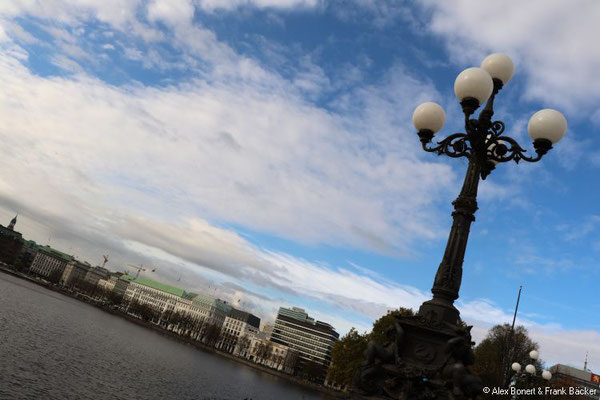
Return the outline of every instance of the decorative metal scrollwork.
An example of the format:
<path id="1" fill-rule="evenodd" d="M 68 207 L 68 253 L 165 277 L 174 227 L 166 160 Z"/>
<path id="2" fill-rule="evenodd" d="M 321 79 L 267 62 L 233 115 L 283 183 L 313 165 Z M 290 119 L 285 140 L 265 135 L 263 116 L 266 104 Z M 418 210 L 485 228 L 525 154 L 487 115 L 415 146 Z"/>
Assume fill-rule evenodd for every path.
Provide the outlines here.
<path id="1" fill-rule="evenodd" d="M 493 136 L 499 136 L 503 133 L 505 129 L 505 125 L 504 122 L 500 121 L 494 121 L 491 126 L 490 129 Z"/>
<path id="2" fill-rule="evenodd" d="M 508 136 L 503 136 L 505 125 L 503 121 L 490 121 L 485 119 L 471 120 L 467 118 L 465 126 L 467 133 L 454 133 L 432 146 L 433 133 L 426 131 L 419 132 L 420 139 L 424 150 L 440 155 L 444 154 L 452 158 L 467 157 L 474 159 L 481 166 L 481 176 L 484 180 L 497 164 L 513 160 L 517 163 L 522 160 L 529 162 L 539 161 L 546 152 L 552 148 L 550 140 L 538 139 L 533 143 L 537 154 L 533 157 L 526 154 L 527 150 L 521 147 L 516 140 Z"/>
<path id="3" fill-rule="evenodd" d="M 456 133 L 449 136 L 438 143 L 437 146 L 431 147 L 427 147 L 431 142 L 422 142 L 423 149 L 428 152 L 433 152 L 439 155 L 445 154 L 454 158 L 462 157 L 471 155 L 471 147 L 467 138 L 467 134 L 463 133 Z"/>

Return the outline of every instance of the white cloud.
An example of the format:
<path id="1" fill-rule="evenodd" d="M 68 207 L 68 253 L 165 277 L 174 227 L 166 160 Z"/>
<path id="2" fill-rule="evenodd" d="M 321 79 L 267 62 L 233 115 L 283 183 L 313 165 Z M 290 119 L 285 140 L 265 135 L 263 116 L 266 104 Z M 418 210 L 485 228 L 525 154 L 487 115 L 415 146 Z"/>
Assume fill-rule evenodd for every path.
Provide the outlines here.
<path id="1" fill-rule="evenodd" d="M 194 15 L 194 6 L 190 0 L 152 0 L 148 6 L 148 19 L 151 21 L 161 21 L 169 25 L 174 26 L 178 24 L 186 24 L 190 23 Z"/>
<path id="2" fill-rule="evenodd" d="M 0 130 L 1 197 L 5 208 L 30 210 L 28 234 L 44 241 L 44 233 L 77 246 L 83 257 L 98 257 L 106 247 L 121 253 L 122 260 L 133 251 L 174 264 L 186 261 L 186 271 L 203 271 L 216 280 L 227 277 L 292 295 L 299 293 L 362 317 L 374 318 L 399 305 L 416 308 L 428 295 L 419 289 L 400 285 L 357 269 L 322 265 L 269 249 L 258 248 L 240 236 L 211 222 L 229 223 L 307 243 L 319 243 L 366 248 L 384 253 L 409 254 L 414 240 L 443 236 L 433 204 L 447 199 L 456 177 L 448 166 L 419 159 L 418 142 L 405 117 L 418 102 L 441 97 L 433 87 L 416 79 L 397 65 L 377 83 L 341 96 L 331 110 L 320 109 L 306 100 L 302 90 L 314 93 L 329 83 L 319 67 L 309 62 L 292 83 L 251 59 L 240 56 L 217 39 L 213 31 L 186 23 L 194 13 L 189 2 L 176 3 L 180 9 L 155 1 L 147 9 L 148 19 L 174 25 L 175 47 L 183 51 L 182 59 L 207 62 L 210 67 L 203 71 L 202 78 L 163 88 L 142 86 L 114 87 L 81 73 L 71 78 L 42 78 L 31 73 L 21 62 L 28 55 L 9 40 L 23 33 L 9 27 L 0 39 L 9 51 L 0 53 L 0 118 L 5 128 Z M 114 29 L 148 41 L 164 38 L 164 34 L 136 20 L 142 2 L 88 1 L 57 2 L 1 2 L 0 15 L 4 18 L 24 14 L 58 21 L 73 27 L 87 20 L 100 20 Z M 458 22 L 467 22 L 467 32 L 499 28 L 494 24 L 483 26 L 466 14 L 467 3 L 459 2 L 457 12 L 440 5 L 431 27 L 438 33 L 451 32 Z M 478 330 L 511 317 L 486 299 L 459 304 L 464 316 L 477 323 Z M 204 10 L 232 9 L 246 5 L 262 7 L 314 7 L 318 2 L 231 1 L 215 2 L 197 2 Z M 543 348 L 559 342 L 566 350 L 580 347 L 568 338 L 598 341 L 594 335 L 559 329 L 555 336 L 545 333 Z M 544 53 L 527 54 L 530 43 L 508 34 L 506 48 L 513 49 L 528 72 Z M 263 305 L 265 314 L 282 304 L 281 298 L 261 299 L 247 291 L 223 286 L 232 299 L 246 298 Z M 127 56 L 161 69 L 160 55 L 131 47 Z M 497 39 L 486 30 L 468 60 L 481 56 Z M 326 310 L 316 314 L 343 330 L 355 323 Z M 493 185 L 482 185 L 482 192 L 490 197 L 507 195 L 505 190 Z M 65 58 L 53 59 L 63 68 L 78 69 Z M 534 79 L 551 79 L 555 67 L 545 67 L 547 72 Z M 568 101 L 577 102 L 581 93 L 574 89 Z M 474 7 L 476 17 L 487 13 L 481 7 Z M 564 90 L 562 83 L 553 82 L 551 89 Z M 545 97 L 530 87 L 528 95 Z M 173 269 L 161 273 L 174 280 Z M 76 55 L 77 48 L 62 49 Z M 584 67 L 578 77 L 590 73 Z"/>
<path id="3" fill-rule="evenodd" d="M 197 2 L 202 9 L 206 11 L 222 10 L 232 10 L 246 6 L 250 6 L 260 8 L 285 9 L 296 8 L 311 8 L 315 7 L 321 3 L 321 0 L 198 0 Z"/>
<path id="4" fill-rule="evenodd" d="M 432 16 L 427 25 L 432 32 L 442 37 L 446 42 L 450 56 L 462 64 L 477 63 L 489 52 L 504 52 L 510 54 L 516 65 L 516 72 L 527 74 L 525 97 L 530 100 L 540 101 L 551 106 L 557 106 L 570 113 L 584 113 L 595 110 L 600 99 L 600 82 L 597 78 L 597 67 L 600 63 L 600 53 L 590 50 L 596 48 L 596 39 L 600 34 L 600 26 L 596 22 L 600 17 L 600 3 L 593 0 L 580 1 L 575 8 L 570 2 L 557 0 L 509 1 L 481 1 L 467 0 L 443 1 L 422 0 L 421 3 Z"/>
<path id="5" fill-rule="evenodd" d="M 27 15 L 35 16 L 44 19 L 51 19 L 63 23 L 72 24 L 79 20 L 91 17 L 119 28 L 123 28 L 128 24 L 135 20 L 136 11 L 142 1 L 138 0 L 65 0 L 61 1 L 53 0 L 30 0 L 26 1 L 18 0 L 5 0 L 0 3 L 0 16 L 13 17 Z"/>
<path id="6" fill-rule="evenodd" d="M 229 75 L 209 83 L 197 81 L 177 87 L 160 89 L 139 87 L 118 89 L 82 75 L 71 80 L 62 78 L 46 79 L 34 76 L 13 59 L 3 58 L 1 79 L 6 89 L 0 99 L 2 116 L 11 130 L 0 132 L 7 142 L 19 148 L 25 143 L 35 143 L 26 156 L 28 164 L 58 178 L 79 170 L 110 196 L 120 195 L 108 207 L 128 204 L 130 195 L 144 205 L 153 196 L 187 213 L 200 208 L 211 219 L 227 221 L 309 243 L 326 243 L 376 249 L 382 252 L 407 252 L 412 239 L 437 237 L 435 216 L 427 206 L 444 194 L 452 182 L 441 178 L 453 175 L 447 166 L 419 161 L 411 149 L 417 147 L 412 132 L 397 133 L 395 126 L 398 110 L 411 107 L 401 98 L 381 99 L 382 89 L 374 87 L 356 95 L 365 105 L 366 115 L 331 114 L 306 103 L 282 86 L 263 94 L 263 82 L 285 85 L 281 78 L 270 79 L 264 71 L 239 82 L 228 82 Z M 422 90 L 418 83 L 398 74 L 392 82 L 403 96 L 412 96 Z M 77 71 L 76 64 L 57 57 L 57 65 Z M 78 192 L 66 181 L 62 191 Z M 48 153 L 56 155 L 50 164 L 46 161 Z M 154 206 L 154 211 L 164 214 L 164 209 Z M 3 162 L 10 163 L 12 151 Z"/>
<path id="7" fill-rule="evenodd" d="M 598 226 L 600 226 L 600 215 L 589 215 L 582 220 L 575 224 L 569 224 L 561 225 L 558 230 L 564 232 L 563 238 L 567 241 L 581 240 L 587 237 L 591 236 L 591 234 L 597 230 Z"/>

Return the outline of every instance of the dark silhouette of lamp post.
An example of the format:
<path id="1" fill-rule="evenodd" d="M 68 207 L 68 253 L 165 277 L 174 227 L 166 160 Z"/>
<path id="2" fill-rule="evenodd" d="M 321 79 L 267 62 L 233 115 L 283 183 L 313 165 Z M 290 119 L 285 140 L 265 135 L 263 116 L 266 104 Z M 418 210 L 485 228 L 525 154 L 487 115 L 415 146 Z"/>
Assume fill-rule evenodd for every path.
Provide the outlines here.
<path id="1" fill-rule="evenodd" d="M 527 128 L 536 154 L 527 153 L 513 138 L 504 135 L 505 125 L 502 121 L 492 121 L 495 97 L 513 75 L 514 67 L 510 58 L 503 54 L 492 54 L 484 59 L 480 68 L 469 68 L 461 72 L 455 80 L 454 90 L 464 112 L 465 132 L 451 134 L 435 144 L 431 141 L 445 123 L 445 113 L 440 105 L 429 102 L 419 105 L 412 115 L 423 150 L 456 158 L 466 157 L 469 162 L 461 192 L 454 202 L 453 221 L 444 255 L 435 277 L 432 289 L 433 298 L 423 303 L 415 317 L 398 317 L 392 329 L 396 333 L 386 346 L 369 346 L 364 364 L 357 374 L 355 385 L 363 393 L 397 399 L 449 399 L 453 400 L 475 398 L 482 389 L 481 381 L 467 368 L 474 363 L 470 328 L 459 325 L 459 312 L 453 304 L 459 296 L 464 258 L 471 224 L 475 219 L 474 215 L 478 207 L 476 199 L 479 181 L 485 178 L 501 163 L 511 161 L 537 162 L 563 137 L 567 127 L 566 118 L 557 110 L 547 109 L 536 112 L 529 121 Z M 486 103 L 476 119 L 472 116 L 482 103 Z"/>

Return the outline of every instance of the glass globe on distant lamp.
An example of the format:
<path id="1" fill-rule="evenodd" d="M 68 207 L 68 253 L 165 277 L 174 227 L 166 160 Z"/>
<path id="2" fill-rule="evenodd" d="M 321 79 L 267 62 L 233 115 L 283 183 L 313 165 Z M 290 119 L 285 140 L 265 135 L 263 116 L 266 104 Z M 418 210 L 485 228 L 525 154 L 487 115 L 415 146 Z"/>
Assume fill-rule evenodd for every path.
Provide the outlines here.
<path id="1" fill-rule="evenodd" d="M 536 350 L 532 350 L 531 352 L 530 350 L 529 357 L 533 360 L 537 360 L 539 355 L 539 354 Z"/>
<path id="2" fill-rule="evenodd" d="M 535 366 L 531 364 L 529 364 L 525 367 L 525 371 L 530 374 L 532 375 L 535 374 L 536 370 Z"/>
<path id="3" fill-rule="evenodd" d="M 552 379 L 552 373 L 549 371 L 546 370 L 542 372 L 542 378 L 548 381 Z"/>
<path id="4" fill-rule="evenodd" d="M 517 373 L 521 371 L 521 366 L 518 362 L 514 362 L 511 367 L 513 371 L 515 371 Z"/>

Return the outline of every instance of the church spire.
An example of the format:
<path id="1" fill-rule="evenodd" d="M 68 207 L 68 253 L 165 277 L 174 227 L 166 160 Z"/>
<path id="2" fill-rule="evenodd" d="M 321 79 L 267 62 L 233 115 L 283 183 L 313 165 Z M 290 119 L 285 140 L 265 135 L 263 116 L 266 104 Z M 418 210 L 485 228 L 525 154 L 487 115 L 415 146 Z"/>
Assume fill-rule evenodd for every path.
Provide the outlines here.
<path id="1" fill-rule="evenodd" d="M 14 227 L 17 221 L 17 219 L 18 213 L 11 221 L 8 227 L 6 227 L 10 230 L 14 230 Z"/>

